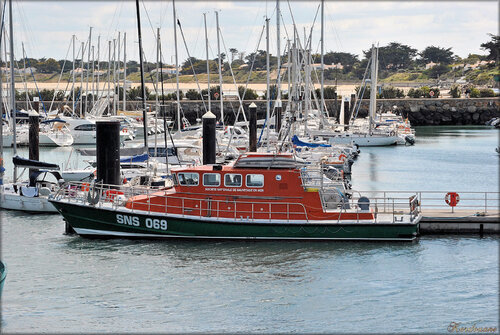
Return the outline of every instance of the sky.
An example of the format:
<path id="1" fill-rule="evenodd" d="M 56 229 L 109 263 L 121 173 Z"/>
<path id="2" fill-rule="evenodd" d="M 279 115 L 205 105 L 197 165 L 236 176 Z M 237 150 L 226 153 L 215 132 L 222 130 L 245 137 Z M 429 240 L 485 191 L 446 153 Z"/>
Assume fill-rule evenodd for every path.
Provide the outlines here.
<path id="1" fill-rule="evenodd" d="M 325 51 L 348 52 L 358 55 L 369 49 L 372 43 L 382 46 L 394 41 L 408 45 L 421 51 L 430 45 L 448 48 L 461 57 L 465 57 L 470 53 L 487 54 L 479 45 L 490 40 L 488 33 L 498 34 L 498 1 L 333 1 L 325 0 Z M 118 38 L 118 33 L 127 35 L 127 59 L 138 60 L 138 42 L 136 12 L 136 4 L 134 0 L 96 1 L 47 1 L 13 0 L 13 11 L 15 54 L 16 59 L 20 58 L 23 42 L 28 58 L 39 58 L 72 59 L 71 35 L 76 35 L 76 53 L 89 36 L 89 30 L 92 26 L 92 43 L 97 58 L 97 37 L 100 36 L 100 60 L 108 60 L 108 41 Z M 259 38 L 265 25 L 265 16 L 269 17 L 270 53 L 276 55 L 277 45 L 276 22 L 276 1 L 185 1 L 175 1 L 178 19 L 180 20 L 185 41 L 178 29 L 178 55 L 180 64 L 190 55 L 205 60 L 205 42 L 203 14 L 206 13 L 210 59 L 217 56 L 217 43 L 215 11 L 218 11 L 221 34 L 221 51 L 227 54 L 230 47 L 248 54 L 258 49 L 266 50 L 265 30 L 259 43 Z M 162 44 L 163 62 L 173 64 L 175 56 L 172 5 L 172 1 L 140 1 L 142 36 L 146 60 L 154 62 L 156 58 L 155 34 L 159 27 Z M 293 37 L 292 22 L 296 23 L 298 33 L 303 43 L 305 30 L 308 35 L 313 28 L 312 51 L 320 53 L 320 1 L 281 1 L 280 6 L 282 19 L 280 44 L 282 52 L 287 40 Z M 123 42 L 121 42 L 121 58 L 123 58 Z"/>

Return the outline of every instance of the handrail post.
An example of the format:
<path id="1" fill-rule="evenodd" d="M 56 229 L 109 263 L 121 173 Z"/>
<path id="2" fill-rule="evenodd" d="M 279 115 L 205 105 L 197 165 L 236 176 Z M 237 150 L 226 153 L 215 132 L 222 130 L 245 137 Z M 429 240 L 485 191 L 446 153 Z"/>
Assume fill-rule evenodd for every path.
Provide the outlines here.
<path id="1" fill-rule="evenodd" d="M 487 212 L 487 206 L 488 208 L 487 203 L 487 192 L 485 192 L 485 215 Z"/>
<path id="2" fill-rule="evenodd" d="M 269 214 L 269 220 L 273 219 L 272 218 L 271 209 L 271 202 L 269 202 L 268 207 L 268 212 L 269 210 L 268 216 Z"/>
<path id="3" fill-rule="evenodd" d="M 289 218 L 290 211 L 289 204 L 288 202 L 287 204 L 287 221 L 288 223 L 290 219 Z"/>

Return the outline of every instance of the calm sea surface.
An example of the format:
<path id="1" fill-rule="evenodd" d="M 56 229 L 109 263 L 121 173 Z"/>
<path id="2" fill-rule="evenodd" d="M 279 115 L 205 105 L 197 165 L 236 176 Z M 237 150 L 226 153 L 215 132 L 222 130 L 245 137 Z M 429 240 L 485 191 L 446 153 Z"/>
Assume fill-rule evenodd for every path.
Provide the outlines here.
<path id="1" fill-rule="evenodd" d="M 90 240 L 64 234 L 64 223 L 59 215 L 31 215 L 1 210 L 1 257 L 8 265 L 9 271 L 2 298 L 1 328 L 5 333 L 74 332 L 80 333 L 111 332 L 205 332 L 388 333 L 426 332 L 447 333 L 450 323 L 457 322 L 464 326 L 499 327 L 499 237 L 457 236 L 423 237 L 413 243 L 332 242 L 328 243 L 282 242 L 233 242 Z M 417 129 L 417 144 L 411 147 L 363 148 L 353 168 L 352 187 L 361 190 L 432 190 L 499 191 L 499 157 L 494 150 L 499 144 L 499 130 L 482 127 L 422 127 Z M 67 161 L 71 148 L 42 149 L 40 159 L 61 164 Z M 71 166 L 83 167 L 83 158 L 73 153 L 69 160 Z M 11 149 L 6 151 L 7 175 L 11 175 Z M 27 149 L 21 149 L 19 154 L 27 156 Z"/>

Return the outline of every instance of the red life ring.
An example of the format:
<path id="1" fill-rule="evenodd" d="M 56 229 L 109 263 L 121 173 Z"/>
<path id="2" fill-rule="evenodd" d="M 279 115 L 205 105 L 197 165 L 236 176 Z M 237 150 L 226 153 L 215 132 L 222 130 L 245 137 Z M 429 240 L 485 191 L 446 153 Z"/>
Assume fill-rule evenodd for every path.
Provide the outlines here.
<path id="1" fill-rule="evenodd" d="M 81 190 L 85 192 L 88 191 L 89 191 L 89 183 L 83 183 L 81 187 Z"/>
<path id="2" fill-rule="evenodd" d="M 214 94 L 214 98 L 216 99 L 219 98 L 219 93 L 215 92 Z"/>
<path id="3" fill-rule="evenodd" d="M 445 197 L 445 201 L 449 206 L 454 207 L 459 203 L 460 199 L 460 197 L 458 193 L 454 192 L 448 192 Z"/>
<path id="4" fill-rule="evenodd" d="M 338 158 L 341 162 L 342 161 L 346 158 L 348 157 L 344 154 L 340 154 Z"/>

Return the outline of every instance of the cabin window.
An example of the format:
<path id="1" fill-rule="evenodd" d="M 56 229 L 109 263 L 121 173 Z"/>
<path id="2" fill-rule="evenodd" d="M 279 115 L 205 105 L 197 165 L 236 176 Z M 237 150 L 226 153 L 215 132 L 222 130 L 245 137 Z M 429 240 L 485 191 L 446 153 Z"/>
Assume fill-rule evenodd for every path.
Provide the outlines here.
<path id="1" fill-rule="evenodd" d="M 228 187 L 241 187 L 242 185 L 242 175 L 240 174 L 225 174 L 224 181 L 225 186 Z"/>
<path id="2" fill-rule="evenodd" d="M 95 131 L 96 129 L 96 125 L 94 124 L 84 124 L 77 126 L 73 129 L 80 131 Z"/>
<path id="3" fill-rule="evenodd" d="M 203 185 L 206 186 L 220 186 L 220 174 L 216 173 L 205 173 L 203 176 Z"/>
<path id="4" fill-rule="evenodd" d="M 178 180 L 180 185 L 194 186 L 198 186 L 199 182 L 199 177 L 198 173 L 178 173 L 177 176 L 178 176 Z"/>
<path id="5" fill-rule="evenodd" d="M 264 183 L 264 176 L 261 174 L 248 174 L 246 177 L 246 186 L 249 187 L 263 187 Z"/>

